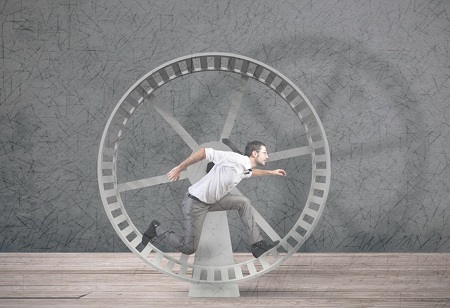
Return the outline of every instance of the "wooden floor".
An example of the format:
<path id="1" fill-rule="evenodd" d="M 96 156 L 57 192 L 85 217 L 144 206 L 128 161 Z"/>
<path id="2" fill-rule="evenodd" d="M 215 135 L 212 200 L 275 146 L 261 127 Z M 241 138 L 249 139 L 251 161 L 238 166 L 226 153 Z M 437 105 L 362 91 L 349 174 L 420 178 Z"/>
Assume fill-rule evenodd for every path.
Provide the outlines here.
<path id="1" fill-rule="evenodd" d="M 188 297 L 189 283 L 162 274 L 145 264 L 136 256 L 129 253 L 0 253 L 0 307 L 147 307 L 287 307 L 291 306 L 302 307 L 450 307 L 450 253 L 426 254 L 403 253 L 399 254 L 352 254 L 348 253 L 296 254 L 291 257 L 281 266 L 262 276 L 239 285 L 240 297 L 234 298 L 192 298 Z M 235 255 L 236 259 L 249 258 L 245 255 Z"/>

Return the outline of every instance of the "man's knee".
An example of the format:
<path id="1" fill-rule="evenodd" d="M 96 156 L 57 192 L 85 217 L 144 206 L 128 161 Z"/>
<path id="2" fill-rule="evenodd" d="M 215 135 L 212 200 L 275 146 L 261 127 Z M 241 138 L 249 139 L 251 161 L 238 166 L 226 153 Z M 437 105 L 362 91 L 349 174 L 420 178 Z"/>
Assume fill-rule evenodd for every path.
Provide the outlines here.
<path id="1" fill-rule="evenodd" d="M 191 255 L 196 252 L 195 251 L 194 249 L 186 249 L 185 251 L 181 251 L 185 254 L 187 255 Z"/>
<path id="2" fill-rule="evenodd" d="M 183 251 L 182 252 L 187 255 L 191 255 L 195 253 L 198 247 L 198 245 L 194 246 L 184 247 Z"/>
<path id="3" fill-rule="evenodd" d="M 239 204 L 242 209 L 247 209 L 251 208 L 251 202 L 249 198 L 242 196 L 240 199 L 240 204 Z"/>

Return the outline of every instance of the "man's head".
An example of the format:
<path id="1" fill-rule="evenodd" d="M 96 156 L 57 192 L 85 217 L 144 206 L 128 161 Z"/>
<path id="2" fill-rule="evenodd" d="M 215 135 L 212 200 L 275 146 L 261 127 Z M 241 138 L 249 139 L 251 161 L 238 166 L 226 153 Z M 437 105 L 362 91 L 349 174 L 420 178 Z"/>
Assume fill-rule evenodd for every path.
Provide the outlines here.
<path id="1" fill-rule="evenodd" d="M 268 159 L 267 151 L 265 146 L 262 142 L 258 141 L 252 141 L 247 143 L 245 150 L 245 155 L 249 157 L 255 164 L 256 165 L 263 166 L 267 163 Z"/>

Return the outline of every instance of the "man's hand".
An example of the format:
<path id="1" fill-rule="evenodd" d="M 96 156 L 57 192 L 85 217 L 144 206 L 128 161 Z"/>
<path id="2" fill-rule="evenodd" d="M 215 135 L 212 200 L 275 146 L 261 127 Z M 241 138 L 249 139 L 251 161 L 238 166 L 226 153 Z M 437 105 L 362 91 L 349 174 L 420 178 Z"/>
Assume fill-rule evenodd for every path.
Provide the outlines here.
<path id="1" fill-rule="evenodd" d="M 281 169 L 275 169 L 277 170 L 272 170 L 272 175 L 286 176 L 287 174 L 285 170 Z"/>
<path id="2" fill-rule="evenodd" d="M 172 170 L 167 173 L 167 178 L 168 176 L 169 181 L 174 182 L 172 181 L 177 181 L 180 177 L 181 170 L 180 166 L 177 166 L 172 169 Z"/>
<path id="3" fill-rule="evenodd" d="M 191 165 L 192 165 L 206 158 L 206 155 L 205 148 L 201 148 L 199 149 L 193 153 L 179 165 L 175 167 L 170 171 L 167 174 L 169 181 L 177 181 L 180 177 L 181 172 Z"/>

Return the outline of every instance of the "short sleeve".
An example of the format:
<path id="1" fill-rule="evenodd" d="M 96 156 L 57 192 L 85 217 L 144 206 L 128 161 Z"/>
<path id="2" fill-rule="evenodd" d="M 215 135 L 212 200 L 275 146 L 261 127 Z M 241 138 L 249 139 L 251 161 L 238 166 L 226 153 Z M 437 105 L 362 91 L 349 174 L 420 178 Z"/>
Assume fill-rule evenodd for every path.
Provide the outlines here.
<path id="1" fill-rule="evenodd" d="M 214 150 L 211 148 L 205 148 L 205 156 L 206 156 L 205 158 L 209 161 L 213 161 L 214 157 Z"/>

